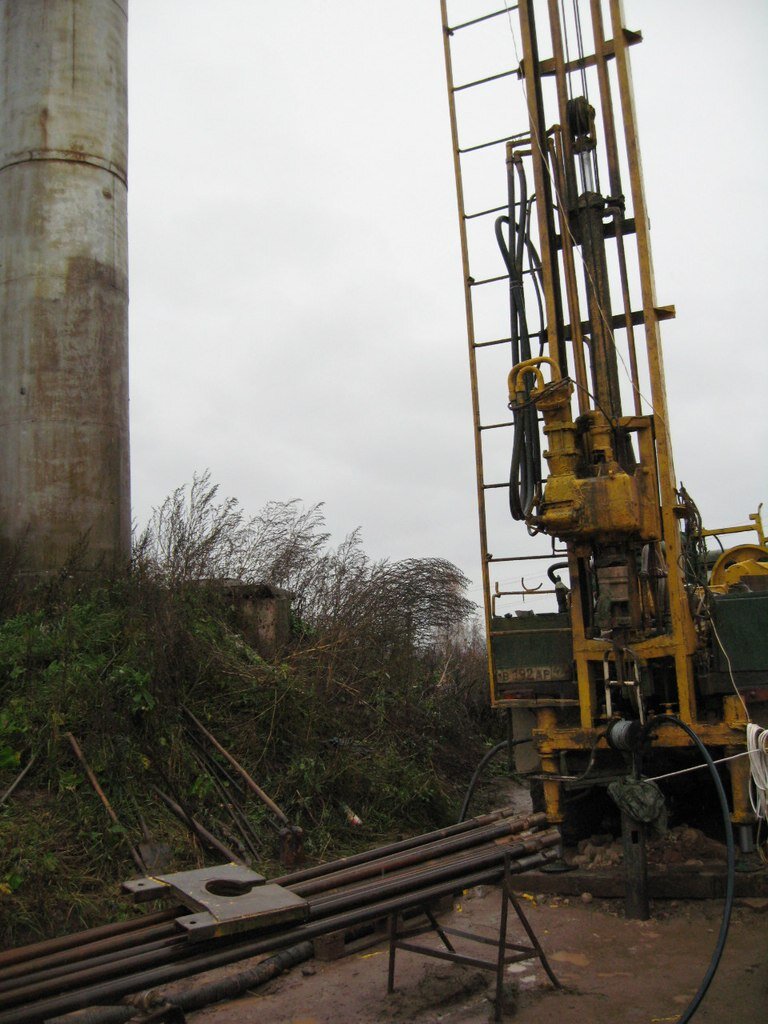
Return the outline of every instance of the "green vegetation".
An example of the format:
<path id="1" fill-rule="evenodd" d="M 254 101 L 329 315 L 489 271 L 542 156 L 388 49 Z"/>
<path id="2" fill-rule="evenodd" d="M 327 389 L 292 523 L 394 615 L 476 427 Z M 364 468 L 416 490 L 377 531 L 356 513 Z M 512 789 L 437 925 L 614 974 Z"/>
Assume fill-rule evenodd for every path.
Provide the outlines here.
<path id="1" fill-rule="evenodd" d="M 488 739 L 491 718 L 485 709 L 484 657 L 461 572 L 445 561 L 372 562 L 364 553 L 357 533 L 332 549 L 320 508 L 272 504 L 248 520 L 234 500 L 220 502 L 207 474 L 170 496 L 137 542 L 130 572 L 119 579 L 83 582 L 74 564 L 31 594 L 17 588 L 7 572 L 0 593 L 0 794 L 35 755 L 33 770 L 0 810 L 0 940 L 6 945 L 80 928 L 136 911 L 118 896 L 119 882 L 138 873 L 129 851 L 147 835 L 170 846 L 170 871 L 219 862 L 164 806 L 154 787 L 172 796 L 227 844 L 268 874 L 276 873 L 277 836 L 255 798 L 238 799 L 258 838 L 257 859 L 243 847 L 216 782 L 191 735 L 182 704 L 209 728 L 303 831 L 309 858 L 328 858 L 393 835 L 431 828 L 455 818 L 462 790 Z M 293 593 L 291 637 L 278 653 L 263 657 L 224 580 L 267 581 Z M 111 824 L 66 736 L 73 732 L 117 814 L 120 825 Z M 348 824 L 349 807 L 363 820 L 361 827 Z"/>

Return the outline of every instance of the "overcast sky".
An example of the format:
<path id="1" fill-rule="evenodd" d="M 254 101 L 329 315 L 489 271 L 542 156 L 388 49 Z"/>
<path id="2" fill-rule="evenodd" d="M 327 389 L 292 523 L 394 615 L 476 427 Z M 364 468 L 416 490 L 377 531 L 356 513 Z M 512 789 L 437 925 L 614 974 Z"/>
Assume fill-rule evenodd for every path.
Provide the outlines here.
<path id="1" fill-rule="evenodd" d="M 360 525 L 366 550 L 375 557 L 443 556 L 457 563 L 473 580 L 472 598 L 479 601 L 479 554 L 463 296 L 438 0 L 215 0 L 130 0 L 130 183 L 131 393 L 133 515 L 140 525 L 172 489 L 208 467 L 224 495 L 235 495 L 250 513 L 271 499 L 322 502 L 336 540 Z M 676 468 L 710 526 L 744 521 L 768 495 L 766 391 L 766 131 L 768 7 L 763 1 L 626 0 L 627 23 L 645 34 L 632 57 L 659 301 L 677 305 L 677 321 L 662 326 Z M 499 18 L 497 47 L 482 68 L 487 75 L 517 64 L 509 26 Z M 497 0 L 450 4 L 454 21 L 498 8 Z M 508 549 L 526 553 L 526 531 L 509 521 Z"/>

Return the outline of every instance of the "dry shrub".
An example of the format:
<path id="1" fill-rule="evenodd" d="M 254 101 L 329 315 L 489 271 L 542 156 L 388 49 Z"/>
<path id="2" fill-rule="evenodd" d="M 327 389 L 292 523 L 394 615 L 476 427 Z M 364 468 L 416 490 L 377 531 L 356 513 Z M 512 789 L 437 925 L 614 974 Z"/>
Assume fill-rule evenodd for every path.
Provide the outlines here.
<path id="1" fill-rule="evenodd" d="M 73 928 L 115 915 L 118 881 L 135 873 L 122 831 L 114 834 L 63 734 L 74 731 L 133 842 L 141 838 L 139 812 L 150 821 L 152 835 L 173 847 L 175 870 L 200 864 L 203 853 L 151 794 L 158 784 L 221 836 L 226 814 L 220 798 L 197 758 L 180 707 L 189 706 L 306 831 L 309 853 L 319 857 L 369 845 L 392 832 L 419 831 L 448 821 L 458 812 L 459 795 L 483 749 L 488 729 L 483 644 L 461 571 L 443 559 L 372 560 L 365 554 L 358 530 L 334 547 L 320 506 L 270 502 L 255 517 L 246 516 L 235 499 L 221 499 L 207 472 L 176 491 L 157 510 L 136 543 L 131 573 L 123 577 L 42 589 L 0 624 L 0 792 L 34 752 L 39 759 L 8 808 L 0 811 L 0 936 L 10 942 L 61 927 L 61 916 L 47 915 L 39 887 L 47 872 L 57 871 L 56 899 L 70 904 Z M 267 582 L 292 591 L 294 619 L 290 649 L 274 661 L 265 660 L 246 640 L 220 585 L 222 581 Z M 263 839 L 258 867 L 268 874 L 276 849 L 261 806 L 252 801 L 243 809 Z M 39 844 L 39 819 L 72 821 L 66 836 Z M 350 832 L 345 806 L 362 816 L 365 825 Z"/>

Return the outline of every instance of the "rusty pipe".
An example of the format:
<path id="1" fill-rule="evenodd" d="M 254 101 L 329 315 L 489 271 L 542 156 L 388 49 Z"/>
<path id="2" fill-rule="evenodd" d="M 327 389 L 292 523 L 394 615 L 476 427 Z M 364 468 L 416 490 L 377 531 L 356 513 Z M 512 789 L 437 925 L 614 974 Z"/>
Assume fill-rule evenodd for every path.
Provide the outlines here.
<path id="1" fill-rule="evenodd" d="M 61 969 L 94 957 L 114 953 L 153 941 L 171 937 L 178 934 L 174 922 L 170 920 L 165 923 L 144 929 L 140 929 L 92 943 L 83 944 L 44 956 L 22 961 L 0 971 L 0 992 L 6 991 L 21 978 L 27 979 L 34 973 L 45 972 L 51 969 Z M 184 912 L 184 907 L 172 911 L 177 916 Z"/>
<path id="2" fill-rule="evenodd" d="M 432 871 L 438 868 L 446 874 L 460 875 L 475 869 L 479 863 L 493 862 L 497 857 L 506 855 L 510 860 L 516 860 L 529 853 L 537 852 L 541 849 L 556 844 L 554 839 L 549 839 L 543 844 L 528 845 L 522 850 L 516 843 L 514 847 L 509 840 L 503 841 L 496 840 L 468 851 L 463 851 L 448 858 L 443 858 L 438 862 L 417 866 L 377 881 L 371 880 L 347 887 L 337 892 L 331 892 L 315 897 L 311 901 L 311 914 L 319 916 L 340 901 L 351 900 L 361 902 L 367 898 L 374 898 L 381 893 L 383 885 L 391 883 L 398 891 L 405 891 L 414 884 L 423 884 L 424 878 L 429 876 Z"/>
<path id="3" fill-rule="evenodd" d="M 391 854 L 410 849 L 434 841 L 463 833 L 490 824 L 504 818 L 511 818 L 515 812 L 511 805 L 447 827 L 370 850 L 271 879 L 274 884 L 289 886 L 323 875 L 370 861 L 383 859 Z M 546 814 L 534 814 L 514 820 L 526 823 L 519 829 L 532 828 L 539 824 L 546 824 Z"/>
<path id="4" fill-rule="evenodd" d="M 437 882 L 424 888 L 367 905 L 268 937 L 246 942 L 239 942 L 214 952 L 205 952 L 180 962 L 160 964 L 129 977 L 124 976 L 94 985 L 85 990 L 62 994 L 0 1014 L 0 1024 L 29 1024 L 83 1007 L 116 1000 L 146 987 L 164 984 L 243 959 L 287 947 L 329 932 L 347 928 L 448 895 L 464 888 L 497 882 L 504 877 L 505 866 L 503 858 L 496 864 L 468 875 Z M 544 850 L 516 860 L 507 867 L 510 874 L 517 874 L 540 866 L 555 856 L 554 851 Z"/>
<path id="5" fill-rule="evenodd" d="M 425 881 L 434 882 L 460 877 L 470 868 L 477 869 L 490 866 L 507 858 L 515 860 L 561 843 L 559 831 L 554 829 L 530 840 L 507 846 L 492 844 L 480 853 L 456 863 L 449 863 L 425 868 L 409 876 L 400 877 L 396 875 L 374 887 L 377 895 L 383 897 L 399 895 L 420 887 Z M 331 896 L 324 900 L 310 903 L 309 919 L 313 920 L 325 915 L 330 910 L 340 911 L 357 907 L 371 892 L 370 888 Z"/>
<path id="6" fill-rule="evenodd" d="M 214 849 L 231 862 L 244 866 L 244 861 L 235 853 L 219 840 L 195 818 L 187 813 L 181 806 L 156 787 L 153 787 L 154 791 L 172 812 L 198 836 L 201 840 Z"/>
<path id="7" fill-rule="evenodd" d="M 114 937 L 129 935 L 150 926 L 172 921 L 180 914 L 179 908 L 168 908 L 163 910 L 138 916 L 130 920 L 96 927 L 75 933 L 4 951 L 0 955 L 0 976 L 5 967 L 21 963 L 27 965 L 35 960 L 60 951 L 78 949 L 84 946 L 101 943 Z"/>
<path id="8" fill-rule="evenodd" d="M 354 868 L 323 876 L 319 879 L 289 886 L 296 894 L 305 897 L 312 895 L 327 888 L 335 888 L 337 884 L 359 881 L 389 870 L 395 870 L 445 854 L 479 845 L 484 842 L 513 834 L 520 830 L 515 827 L 516 822 L 507 820 L 456 836 L 443 839 Z"/>
<path id="9" fill-rule="evenodd" d="M 222 745 L 202 724 L 186 706 L 182 706 L 182 709 L 196 727 L 239 774 L 248 787 L 282 824 L 289 826 L 290 822 L 287 816 L 278 806 L 258 785 L 249 774 Z"/>
<path id="10" fill-rule="evenodd" d="M 103 805 L 113 824 L 121 828 L 119 820 L 106 795 L 100 785 L 93 771 L 87 761 L 77 741 L 71 732 L 66 732 L 66 736 L 76 756 L 80 762 L 93 788 Z M 142 875 L 146 870 L 146 866 L 137 849 L 131 844 L 123 829 L 123 837 L 133 860 Z"/>

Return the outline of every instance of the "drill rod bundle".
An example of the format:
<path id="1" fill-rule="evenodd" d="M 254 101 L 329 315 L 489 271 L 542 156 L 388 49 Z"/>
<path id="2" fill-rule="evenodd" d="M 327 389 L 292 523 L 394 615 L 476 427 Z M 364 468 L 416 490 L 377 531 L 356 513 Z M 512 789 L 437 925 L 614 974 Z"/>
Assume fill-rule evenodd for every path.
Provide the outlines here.
<path id="1" fill-rule="evenodd" d="M 507 862 L 509 873 L 520 873 L 540 866 L 555 856 L 560 837 L 556 829 L 546 829 L 546 815 L 515 816 L 511 808 L 504 808 L 456 825 L 273 879 L 269 882 L 307 901 L 304 920 L 261 926 L 236 934 L 194 941 L 180 930 L 175 918 L 188 912 L 175 906 L 122 922 L 0 953 L 0 1024 L 18 1024 L 47 1020 L 84 1007 L 113 1006 L 126 996 L 252 957 L 281 950 L 332 932 L 346 931 L 410 908 L 416 908 L 474 886 L 500 882 Z"/>

